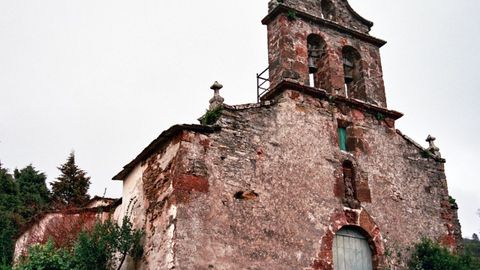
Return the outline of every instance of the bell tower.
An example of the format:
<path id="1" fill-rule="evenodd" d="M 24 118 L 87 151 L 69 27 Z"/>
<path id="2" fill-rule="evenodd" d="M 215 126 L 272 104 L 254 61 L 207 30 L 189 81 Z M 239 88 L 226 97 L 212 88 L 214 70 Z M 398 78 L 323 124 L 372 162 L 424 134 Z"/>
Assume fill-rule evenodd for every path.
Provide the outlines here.
<path id="1" fill-rule="evenodd" d="M 261 21 L 268 27 L 268 43 L 269 75 L 271 90 L 280 86 L 283 81 L 311 88 L 312 91 L 322 90 L 331 95 L 338 95 L 346 98 L 359 100 L 368 104 L 383 108 L 387 108 L 379 49 L 387 42 L 368 35 L 373 23 L 365 19 L 355 12 L 346 0 L 271 0 L 269 4 L 269 14 Z M 268 98 L 268 93 L 264 98 Z"/>

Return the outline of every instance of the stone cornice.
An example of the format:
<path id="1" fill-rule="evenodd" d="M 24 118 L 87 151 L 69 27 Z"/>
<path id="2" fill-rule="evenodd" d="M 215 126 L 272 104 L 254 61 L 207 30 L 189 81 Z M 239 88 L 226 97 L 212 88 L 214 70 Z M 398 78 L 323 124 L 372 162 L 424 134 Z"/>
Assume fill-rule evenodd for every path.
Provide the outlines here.
<path id="1" fill-rule="evenodd" d="M 366 103 L 360 100 L 347 98 L 343 96 L 337 95 L 332 95 L 328 94 L 325 90 L 312 87 L 300 84 L 298 82 L 291 80 L 284 80 L 278 84 L 270 90 L 263 96 L 261 98 L 262 101 L 270 100 L 277 96 L 286 90 L 291 90 L 298 91 L 317 98 L 328 100 L 337 104 L 342 103 L 350 107 L 358 108 L 358 109 L 375 114 L 380 113 L 384 116 L 391 119 L 396 120 L 402 117 L 404 115 L 402 113 L 392 110 L 391 110 L 371 104 Z"/>
<path id="2" fill-rule="evenodd" d="M 336 31 L 353 36 L 359 39 L 372 44 L 378 47 L 381 47 L 387 43 L 386 41 L 379 39 L 369 35 L 343 26 L 328 20 L 323 19 L 319 17 L 315 16 L 285 5 L 284 4 L 280 4 L 272 10 L 262 21 L 262 24 L 267 25 L 275 18 L 279 15 L 288 13 L 288 11 L 295 11 L 295 16 L 305 20 L 314 22 L 318 24 Z"/>

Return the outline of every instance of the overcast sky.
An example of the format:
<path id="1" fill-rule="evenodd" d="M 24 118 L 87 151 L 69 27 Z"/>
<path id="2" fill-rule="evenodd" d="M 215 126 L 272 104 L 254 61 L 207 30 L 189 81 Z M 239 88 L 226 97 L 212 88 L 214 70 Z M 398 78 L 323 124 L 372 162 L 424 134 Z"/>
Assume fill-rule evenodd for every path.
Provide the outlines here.
<path id="1" fill-rule="evenodd" d="M 255 73 L 267 67 L 266 27 L 259 22 L 267 13 L 267 0 L 224 0 L 190 1 L 133 0 L 0 0 L 0 160 L 8 169 L 21 168 L 29 164 L 46 173 L 50 182 L 59 175 L 57 165 L 64 163 L 70 151 L 75 150 L 78 164 L 92 177 L 91 195 L 102 195 L 105 188 L 109 197 L 121 196 L 121 183 L 109 180 L 166 128 L 176 123 L 194 123 L 204 112 L 212 95 L 209 87 L 215 79 L 225 84 L 221 94 L 228 104 L 252 103 L 256 98 Z M 349 0 L 352 7 L 360 14 L 375 23 L 371 34 L 389 42 L 381 50 L 389 108 L 403 112 L 405 116 L 397 122 L 397 127 L 423 145 L 428 134 L 435 135 L 443 156 L 447 159 L 446 170 L 451 194 L 459 203 L 463 235 L 468 236 L 480 231 L 480 219 L 475 213 L 480 206 L 480 185 L 475 163 L 480 146 L 477 136 L 480 132 L 479 84 L 480 2 L 472 0 L 409 0 L 397 1 L 375 0 Z"/>

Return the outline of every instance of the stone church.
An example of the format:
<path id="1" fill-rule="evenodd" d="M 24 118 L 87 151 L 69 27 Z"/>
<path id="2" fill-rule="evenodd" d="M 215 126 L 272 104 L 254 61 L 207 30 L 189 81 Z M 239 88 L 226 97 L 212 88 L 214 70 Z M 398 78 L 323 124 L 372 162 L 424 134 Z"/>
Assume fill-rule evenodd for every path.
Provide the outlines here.
<path id="1" fill-rule="evenodd" d="M 309 269 L 338 270 L 405 269 L 411 249 L 424 237 L 436 240 L 449 249 L 456 250 L 461 238 L 456 206 L 449 198 L 443 158 L 430 135 L 428 148 L 424 148 L 396 129 L 395 122 L 403 115 L 387 107 L 379 49 L 387 42 L 369 35 L 373 23 L 358 15 L 345 0 L 271 0 L 267 16 L 261 21 L 268 29 L 268 69 L 258 76 L 258 103 L 235 106 L 224 104 L 219 91 L 222 86 L 216 82 L 212 87 L 215 93 L 202 125 L 176 125 L 165 131 L 113 178 L 123 182 L 123 203 L 117 212 L 120 217 L 127 212 L 127 203 L 132 205 L 131 216 L 134 226 L 145 229 L 144 256 L 140 262 L 129 261 L 128 269 Z"/>

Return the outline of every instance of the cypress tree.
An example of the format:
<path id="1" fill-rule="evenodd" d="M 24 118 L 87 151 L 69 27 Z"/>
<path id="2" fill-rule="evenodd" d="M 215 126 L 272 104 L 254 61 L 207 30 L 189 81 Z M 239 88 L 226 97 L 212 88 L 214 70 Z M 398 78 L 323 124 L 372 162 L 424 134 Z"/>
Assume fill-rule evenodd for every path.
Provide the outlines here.
<path id="1" fill-rule="evenodd" d="M 80 207 L 85 205 L 89 201 L 90 197 L 87 193 L 90 185 L 90 177 L 87 176 L 85 172 L 76 165 L 74 152 L 71 152 L 65 164 L 63 164 L 58 168 L 61 172 L 61 174 L 56 181 L 51 184 L 52 188 L 52 198 L 54 202 L 67 207 Z"/>

